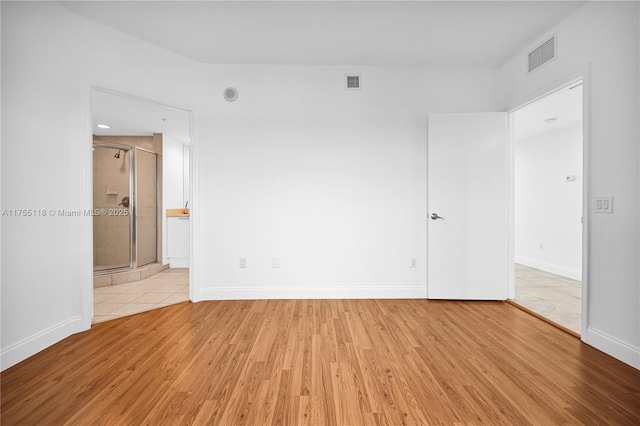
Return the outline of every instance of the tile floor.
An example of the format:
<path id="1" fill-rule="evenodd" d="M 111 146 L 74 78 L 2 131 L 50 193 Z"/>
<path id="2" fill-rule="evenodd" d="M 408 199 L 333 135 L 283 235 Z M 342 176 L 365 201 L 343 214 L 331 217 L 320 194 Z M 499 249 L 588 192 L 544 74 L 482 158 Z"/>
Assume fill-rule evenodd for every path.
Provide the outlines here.
<path id="1" fill-rule="evenodd" d="M 515 302 L 579 334 L 581 333 L 581 297 L 582 287 L 581 282 L 522 265 L 515 264 Z"/>
<path id="2" fill-rule="evenodd" d="M 94 312 L 93 323 L 96 323 L 142 312 L 182 302 L 189 300 L 189 269 L 168 269 L 142 280 L 128 283 L 96 288 L 94 290 Z"/>

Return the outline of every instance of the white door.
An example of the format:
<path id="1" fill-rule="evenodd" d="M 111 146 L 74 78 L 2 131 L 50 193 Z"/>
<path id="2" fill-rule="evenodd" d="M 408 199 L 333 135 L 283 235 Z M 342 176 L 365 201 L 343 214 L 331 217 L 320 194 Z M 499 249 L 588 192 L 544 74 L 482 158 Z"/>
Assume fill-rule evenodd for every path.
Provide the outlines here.
<path id="1" fill-rule="evenodd" d="M 428 122 L 428 299 L 506 300 L 508 292 L 508 146 L 506 113 L 466 113 L 462 114 L 429 114 Z"/>

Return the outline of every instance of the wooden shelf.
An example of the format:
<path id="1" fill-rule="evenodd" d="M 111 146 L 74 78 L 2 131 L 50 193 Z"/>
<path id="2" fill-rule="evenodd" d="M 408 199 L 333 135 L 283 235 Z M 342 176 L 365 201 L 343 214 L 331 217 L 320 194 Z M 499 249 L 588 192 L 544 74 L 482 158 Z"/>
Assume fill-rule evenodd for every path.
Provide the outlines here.
<path id="1" fill-rule="evenodd" d="M 166 212 L 166 216 L 169 217 L 188 217 L 190 216 L 189 211 L 189 209 L 179 208 L 175 209 L 167 209 Z"/>

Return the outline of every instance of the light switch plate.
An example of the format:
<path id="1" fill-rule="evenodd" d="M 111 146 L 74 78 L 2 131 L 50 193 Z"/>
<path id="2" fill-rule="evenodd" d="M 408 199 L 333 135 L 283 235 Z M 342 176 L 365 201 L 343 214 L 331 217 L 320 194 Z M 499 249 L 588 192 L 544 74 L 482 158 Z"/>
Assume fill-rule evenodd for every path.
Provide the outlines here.
<path id="1" fill-rule="evenodd" d="M 594 198 L 593 213 L 612 214 L 613 212 L 613 196 L 597 196 Z"/>

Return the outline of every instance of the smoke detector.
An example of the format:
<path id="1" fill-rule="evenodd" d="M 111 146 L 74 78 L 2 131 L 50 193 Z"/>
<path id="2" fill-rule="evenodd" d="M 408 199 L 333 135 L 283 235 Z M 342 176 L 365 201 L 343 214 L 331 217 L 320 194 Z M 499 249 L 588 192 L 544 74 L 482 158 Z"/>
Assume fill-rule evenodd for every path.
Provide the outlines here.
<path id="1" fill-rule="evenodd" d="M 238 98 L 238 91 L 236 88 L 232 87 L 227 87 L 223 92 L 223 96 L 225 100 L 229 102 L 233 102 L 237 100 Z"/>

